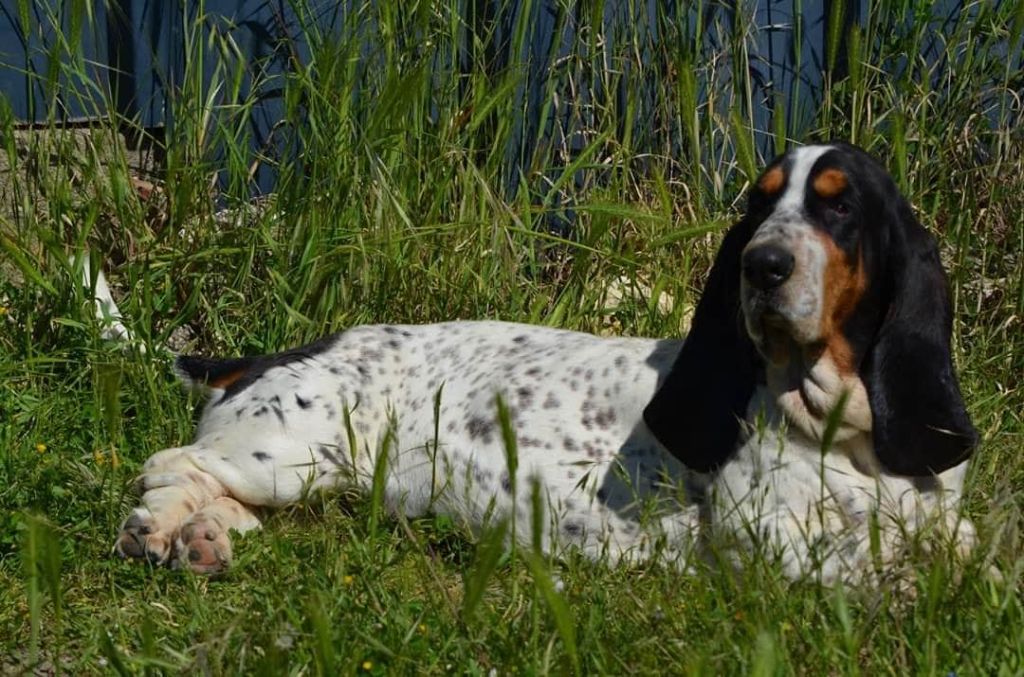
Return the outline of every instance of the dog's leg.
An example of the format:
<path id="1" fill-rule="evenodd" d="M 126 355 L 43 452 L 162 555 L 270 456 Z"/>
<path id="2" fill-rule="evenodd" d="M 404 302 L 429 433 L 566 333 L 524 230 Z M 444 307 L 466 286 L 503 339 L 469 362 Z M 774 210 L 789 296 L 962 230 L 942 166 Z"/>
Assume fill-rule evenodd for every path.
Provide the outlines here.
<path id="1" fill-rule="evenodd" d="M 246 530 L 257 527 L 259 523 L 254 516 L 235 501 L 222 501 L 229 494 L 220 480 L 196 466 L 192 454 L 199 449 L 193 447 L 166 449 L 153 455 L 145 464 L 141 481 L 143 492 L 141 503 L 125 521 L 114 546 L 114 551 L 123 557 L 146 559 L 155 564 L 168 564 L 175 556 L 179 543 L 192 547 L 195 533 L 204 539 L 211 530 L 202 528 L 221 520 L 223 534 L 211 539 L 213 545 L 221 547 L 220 553 L 230 557 L 230 547 L 225 548 L 228 528 Z M 208 557 L 219 556 L 216 549 L 198 548 L 197 569 L 201 570 L 211 564 Z M 181 533 L 185 524 L 195 525 L 184 540 Z M 186 558 L 193 557 L 189 549 Z M 203 511 L 209 507 L 209 514 Z"/>

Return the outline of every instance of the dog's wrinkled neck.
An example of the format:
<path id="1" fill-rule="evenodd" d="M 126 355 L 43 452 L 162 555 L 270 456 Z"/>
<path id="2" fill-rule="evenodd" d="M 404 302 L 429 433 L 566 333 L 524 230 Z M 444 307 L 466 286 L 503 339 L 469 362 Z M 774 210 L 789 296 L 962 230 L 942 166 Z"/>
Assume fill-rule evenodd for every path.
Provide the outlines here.
<path id="1" fill-rule="evenodd" d="M 849 456 L 859 471 L 875 475 L 880 467 L 873 452 L 872 437 L 872 416 L 866 389 L 856 372 L 850 373 L 836 365 L 842 357 L 834 355 L 825 343 L 803 346 L 792 342 L 786 347 L 787 359 L 765 360 L 765 381 L 772 400 L 790 425 L 790 429 L 801 434 L 815 444 L 824 444 L 827 437 L 830 447 Z M 777 349 L 772 358 L 782 357 Z"/>

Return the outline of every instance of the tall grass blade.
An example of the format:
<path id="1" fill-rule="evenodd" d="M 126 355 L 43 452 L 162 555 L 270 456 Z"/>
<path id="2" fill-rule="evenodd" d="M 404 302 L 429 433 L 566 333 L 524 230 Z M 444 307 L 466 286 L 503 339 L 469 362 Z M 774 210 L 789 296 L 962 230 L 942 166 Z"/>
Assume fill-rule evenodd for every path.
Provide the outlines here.
<path id="1" fill-rule="evenodd" d="M 517 482 L 519 462 L 517 441 L 509 410 L 502 395 L 498 394 L 495 398 L 495 404 L 497 411 L 497 420 L 500 428 L 505 455 L 506 467 L 509 477 L 510 491 L 513 508 L 510 518 L 512 522 L 512 547 L 515 548 L 516 528 L 516 513 L 515 508 L 518 504 Z"/>
<path id="2" fill-rule="evenodd" d="M 387 478 L 387 474 L 392 447 L 395 441 L 394 435 L 395 421 L 391 419 L 380 445 L 379 451 L 374 463 L 371 488 L 370 505 L 370 512 L 368 524 L 368 531 L 371 536 L 376 536 L 383 511 Z"/>
<path id="3" fill-rule="evenodd" d="M 56 638 L 60 638 L 63 605 L 61 579 L 61 550 L 60 541 L 56 531 L 47 521 L 42 518 L 29 515 L 25 517 L 25 531 L 21 550 L 23 569 L 26 582 L 26 590 L 30 632 L 29 647 L 29 663 L 34 666 L 39 659 L 39 642 L 43 611 L 44 594 L 49 597 L 52 610 L 53 626 Z M 59 641 L 55 649 L 59 654 Z"/>
<path id="4" fill-rule="evenodd" d="M 539 591 L 547 606 L 566 652 L 569 656 L 574 673 L 579 674 L 580 670 L 579 658 L 577 649 L 575 624 L 572 615 L 566 602 L 556 589 L 554 583 L 543 558 L 535 551 L 521 553 L 533 577 L 534 585 Z"/>
<path id="5" fill-rule="evenodd" d="M 462 609 L 462 622 L 470 623 L 482 600 L 485 590 L 505 551 L 510 522 L 506 519 L 501 519 L 485 528 L 477 543 L 473 564 L 464 577 L 464 591 Z"/>
<path id="6" fill-rule="evenodd" d="M 850 390 L 843 390 L 834 407 L 828 412 L 825 423 L 820 449 L 823 455 L 828 453 L 832 446 L 837 431 L 842 422 L 842 417 L 848 403 L 850 395 Z"/>

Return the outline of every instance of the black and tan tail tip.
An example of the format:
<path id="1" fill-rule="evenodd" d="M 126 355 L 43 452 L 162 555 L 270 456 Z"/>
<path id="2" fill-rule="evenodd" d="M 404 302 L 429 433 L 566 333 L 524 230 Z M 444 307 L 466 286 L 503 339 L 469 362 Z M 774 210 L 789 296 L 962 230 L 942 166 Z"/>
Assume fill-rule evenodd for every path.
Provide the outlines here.
<path id="1" fill-rule="evenodd" d="M 337 334 L 320 339 L 307 345 L 274 354 L 232 358 L 210 358 L 198 356 L 179 355 L 175 361 L 174 368 L 178 376 L 188 387 L 202 391 L 212 389 L 226 391 L 225 398 L 243 390 L 262 376 L 267 370 L 309 360 L 329 350 L 337 340 Z"/>
<path id="2" fill-rule="evenodd" d="M 240 380 L 249 372 L 259 358 L 254 357 L 232 358 L 209 358 L 200 356 L 178 355 L 174 363 L 174 370 L 179 379 L 190 389 L 200 391 L 211 389 L 226 389 Z"/>

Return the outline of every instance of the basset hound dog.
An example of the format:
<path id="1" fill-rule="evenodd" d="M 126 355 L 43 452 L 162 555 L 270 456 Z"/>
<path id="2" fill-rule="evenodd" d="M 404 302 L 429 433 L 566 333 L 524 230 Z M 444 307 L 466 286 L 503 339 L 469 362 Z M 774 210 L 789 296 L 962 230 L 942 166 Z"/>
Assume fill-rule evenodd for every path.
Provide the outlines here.
<path id="1" fill-rule="evenodd" d="M 764 553 L 789 577 L 857 583 L 896 559 L 915 535 L 952 539 L 962 553 L 975 543 L 974 528 L 958 513 L 965 470 L 978 439 L 960 393 L 951 355 L 952 303 L 936 245 L 882 166 L 854 146 L 835 143 L 798 148 L 774 160 L 750 190 L 748 212 L 724 237 L 686 339 L 607 338 L 538 326 L 489 321 L 355 327 L 303 347 L 268 356 L 219 359 L 179 356 L 176 367 L 186 383 L 209 392 L 194 441 L 156 453 L 143 465 L 141 503 L 125 520 L 114 547 L 119 555 L 206 572 L 221 572 L 232 560 L 230 533 L 259 527 L 258 509 L 299 502 L 312 490 L 355 486 L 369 492 L 377 476 L 387 508 L 411 516 L 443 512 L 477 531 L 502 519 L 517 520 L 516 537 L 557 554 L 570 547 L 613 563 L 659 558 L 683 567 L 716 551 L 741 561 L 746 553 Z"/>

